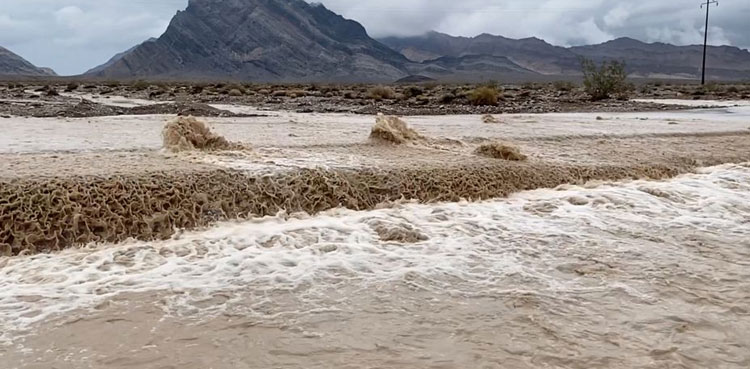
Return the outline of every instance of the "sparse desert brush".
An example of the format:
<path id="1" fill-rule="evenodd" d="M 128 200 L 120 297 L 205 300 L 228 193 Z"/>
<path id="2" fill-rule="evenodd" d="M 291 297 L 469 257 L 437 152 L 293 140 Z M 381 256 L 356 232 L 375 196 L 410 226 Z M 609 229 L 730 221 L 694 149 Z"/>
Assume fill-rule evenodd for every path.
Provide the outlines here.
<path id="1" fill-rule="evenodd" d="M 274 97 L 286 97 L 287 95 L 287 91 L 283 90 L 277 90 L 270 94 Z"/>
<path id="2" fill-rule="evenodd" d="M 712 82 L 705 84 L 702 89 L 706 92 L 710 93 L 714 93 L 719 92 L 723 89 L 723 86 L 715 82 Z"/>
<path id="3" fill-rule="evenodd" d="M 149 88 L 150 86 L 151 85 L 147 82 L 142 80 L 138 80 L 131 85 L 131 89 L 138 91 L 144 90 Z"/>
<path id="4" fill-rule="evenodd" d="M 47 96 L 59 96 L 59 94 L 57 90 L 53 87 L 49 87 L 48 85 L 49 88 L 45 90 L 44 94 Z"/>
<path id="5" fill-rule="evenodd" d="M 78 89 L 79 88 L 79 84 L 74 82 L 72 82 L 68 84 L 65 89 L 65 92 L 72 92 Z"/>
<path id="6" fill-rule="evenodd" d="M 479 106 L 480 105 L 497 105 L 499 98 L 499 92 L 497 88 L 489 87 L 486 86 L 477 88 L 471 92 L 469 94 L 467 98 L 470 104 Z"/>
<path id="7" fill-rule="evenodd" d="M 286 92 L 286 95 L 293 98 L 298 98 L 308 96 L 309 92 L 301 89 L 294 89 L 296 90 L 291 90 Z M 310 90 L 313 91 L 318 91 L 316 90 Z"/>
<path id="8" fill-rule="evenodd" d="M 368 90 L 367 96 L 372 99 L 378 100 L 387 99 L 394 99 L 396 95 L 394 91 L 390 87 L 384 86 L 377 86 Z"/>
<path id="9" fill-rule="evenodd" d="M 438 98 L 438 102 L 442 104 L 449 104 L 453 102 L 453 101 L 457 99 L 457 96 L 453 93 L 447 93 L 442 95 Z"/>
<path id="10" fill-rule="evenodd" d="M 231 96 L 236 97 L 243 96 L 244 94 L 242 91 L 236 88 L 229 90 L 228 95 Z"/>
<path id="11" fill-rule="evenodd" d="M 425 91 L 421 88 L 416 86 L 409 86 L 404 89 L 403 93 L 404 97 L 408 99 L 422 95 Z"/>
<path id="12" fill-rule="evenodd" d="M 558 91 L 561 91 L 566 92 L 571 91 L 575 88 L 575 84 L 569 81 L 557 81 L 553 82 L 553 88 Z"/>
<path id="13" fill-rule="evenodd" d="M 355 99 L 357 96 L 356 92 L 352 91 L 348 90 L 350 91 L 343 91 L 342 96 L 347 99 Z"/>
<path id="14" fill-rule="evenodd" d="M 627 82 L 627 75 L 624 63 L 616 61 L 604 62 L 598 67 L 592 60 L 586 59 L 582 59 L 582 66 L 584 77 L 584 86 L 585 90 L 591 97 L 595 101 L 606 99 L 612 97 L 627 98 L 634 87 Z"/>
<path id="15" fill-rule="evenodd" d="M 740 90 L 739 89 L 737 86 L 730 86 L 726 88 L 726 92 L 729 93 L 739 93 Z"/>
<path id="16" fill-rule="evenodd" d="M 198 95 L 196 94 L 201 94 L 204 90 L 205 86 L 201 85 L 193 85 L 191 89 L 191 94 Z"/>

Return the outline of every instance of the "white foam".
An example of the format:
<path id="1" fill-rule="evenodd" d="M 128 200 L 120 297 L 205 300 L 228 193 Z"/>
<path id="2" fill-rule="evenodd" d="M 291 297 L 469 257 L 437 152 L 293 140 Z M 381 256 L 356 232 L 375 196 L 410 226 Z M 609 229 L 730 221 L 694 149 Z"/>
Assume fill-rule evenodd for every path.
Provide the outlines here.
<path id="1" fill-rule="evenodd" d="M 205 231 L 186 233 L 173 240 L 158 242 L 133 242 L 66 251 L 56 254 L 0 259 L 0 330 L 10 334 L 70 310 L 92 307 L 118 294 L 154 291 L 174 291 L 168 308 L 178 314 L 188 301 L 195 301 L 212 292 L 248 290 L 261 291 L 302 288 L 310 289 L 343 281 L 358 284 L 411 280 L 421 288 L 439 290 L 443 292 L 482 295 L 523 288 L 548 295 L 579 294 L 610 289 L 646 302 L 654 298 L 649 279 L 640 274 L 657 265 L 681 265 L 692 273 L 720 278 L 730 276 L 750 289 L 750 202 L 750 164 L 719 166 L 664 182 L 602 183 L 523 192 L 509 198 L 477 203 L 449 203 L 433 205 L 401 204 L 388 209 L 360 212 L 338 209 L 315 216 L 285 215 L 235 223 L 225 223 Z M 565 267 L 596 259 L 597 263 L 617 265 L 634 273 L 633 277 L 603 280 L 595 284 L 561 272 Z M 430 238 L 412 245 L 380 241 L 375 225 L 409 225 Z M 712 242 L 710 249 L 702 249 L 695 241 Z"/>

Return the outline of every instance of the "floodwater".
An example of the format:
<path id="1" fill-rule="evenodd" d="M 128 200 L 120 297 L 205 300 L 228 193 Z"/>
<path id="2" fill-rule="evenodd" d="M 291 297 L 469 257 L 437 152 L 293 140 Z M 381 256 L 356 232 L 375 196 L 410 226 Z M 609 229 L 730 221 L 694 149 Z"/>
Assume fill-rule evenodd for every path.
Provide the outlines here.
<path id="1" fill-rule="evenodd" d="M 402 118 L 413 128 L 428 137 L 464 140 L 476 138 L 491 139 L 525 140 L 578 137 L 611 137 L 641 135 L 698 134 L 722 132 L 748 132 L 750 128 L 750 104 L 733 104 L 709 101 L 702 103 L 720 106 L 713 109 L 634 113 L 580 113 L 512 114 L 497 115 L 498 124 L 484 124 L 480 115 L 410 116 Z M 166 121 L 174 117 L 163 115 L 143 115 L 81 118 L 35 118 L 13 117 L 2 121 L 3 133 L 0 137 L 0 154 L 51 152 L 86 152 L 116 150 L 159 150 L 162 146 L 161 132 Z M 280 111 L 266 111 L 267 116 L 239 118 L 202 118 L 214 132 L 230 140 L 258 147 L 305 147 L 327 145 L 350 145 L 365 142 L 375 121 L 373 115 L 300 113 Z M 252 108 L 217 106 L 239 112 L 258 113 Z"/>
<path id="2" fill-rule="evenodd" d="M 595 183 L 519 193 L 508 198 L 483 202 L 424 205 L 407 203 L 361 213 L 338 209 L 315 216 L 280 214 L 275 217 L 239 223 L 225 223 L 201 232 L 185 233 L 170 241 L 101 246 L 46 255 L 0 259 L 0 362 L 3 368 L 564 368 L 749 368 L 750 360 L 750 163 L 713 167 L 662 182 Z M 384 240 L 385 235 L 412 234 L 405 242 Z"/>

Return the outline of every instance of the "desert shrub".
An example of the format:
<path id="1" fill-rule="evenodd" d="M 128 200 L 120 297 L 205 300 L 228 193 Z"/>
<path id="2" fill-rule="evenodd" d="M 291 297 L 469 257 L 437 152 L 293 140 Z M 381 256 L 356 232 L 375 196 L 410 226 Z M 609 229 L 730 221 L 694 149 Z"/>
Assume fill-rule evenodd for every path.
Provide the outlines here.
<path id="1" fill-rule="evenodd" d="M 586 92 L 591 96 L 592 100 L 601 100 L 614 97 L 626 98 L 632 88 L 627 82 L 627 74 L 625 70 L 625 63 L 617 61 L 603 62 L 599 67 L 592 60 L 586 59 L 582 59 L 582 66 L 584 77 L 584 87 Z"/>
<path id="2" fill-rule="evenodd" d="M 238 89 L 234 88 L 234 89 L 229 90 L 228 95 L 230 96 L 237 97 L 242 96 L 244 95 L 242 91 Z"/>
<path id="3" fill-rule="evenodd" d="M 138 91 L 144 90 L 149 88 L 150 86 L 151 85 L 147 82 L 142 80 L 137 80 L 139 81 L 134 82 L 131 86 L 132 89 Z"/>
<path id="4" fill-rule="evenodd" d="M 202 85 L 193 85 L 191 89 L 191 94 L 195 95 L 200 94 L 204 91 L 204 86 Z"/>
<path id="5" fill-rule="evenodd" d="M 710 93 L 715 93 L 720 92 L 723 88 L 724 87 L 715 82 L 710 82 L 701 87 L 705 92 Z"/>
<path id="6" fill-rule="evenodd" d="M 74 82 L 72 82 L 68 84 L 65 89 L 65 92 L 72 92 L 78 89 L 79 88 L 79 84 Z"/>
<path id="7" fill-rule="evenodd" d="M 449 104 L 456 100 L 457 96 L 453 93 L 447 93 L 442 95 L 438 98 L 438 102 L 442 104 Z"/>
<path id="8" fill-rule="evenodd" d="M 405 88 L 403 92 L 404 97 L 408 99 L 422 95 L 425 91 L 421 88 L 416 86 L 410 86 L 406 88 Z"/>
<path id="9" fill-rule="evenodd" d="M 389 87 L 385 86 L 377 86 L 368 90 L 367 95 L 369 98 L 377 100 L 388 99 L 394 99 L 396 95 L 393 90 Z"/>
<path id="10" fill-rule="evenodd" d="M 567 81 L 555 81 L 553 84 L 553 88 L 558 91 L 563 91 L 565 92 L 573 90 L 575 88 L 575 84 L 571 82 Z"/>
<path id="11" fill-rule="evenodd" d="M 740 90 L 739 89 L 737 86 L 729 86 L 731 87 L 727 87 L 726 92 L 729 93 L 739 93 Z"/>
<path id="12" fill-rule="evenodd" d="M 473 105 L 497 105 L 499 97 L 499 92 L 497 88 L 485 86 L 477 88 L 469 93 L 468 98 L 469 103 Z"/>
<path id="13" fill-rule="evenodd" d="M 354 91 L 344 91 L 343 93 L 343 97 L 347 99 L 354 99 L 358 96 L 357 95 Z"/>
<path id="14" fill-rule="evenodd" d="M 283 90 L 276 90 L 278 91 L 273 91 L 271 95 L 274 97 L 286 97 L 287 95 L 287 91 Z"/>
<path id="15" fill-rule="evenodd" d="M 294 89 L 296 90 L 291 90 L 287 92 L 287 96 L 289 96 L 293 98 L 296 98 L 308 96 L 309 92 L 301 89 Z M 318 91 L 316 90 L 310 90 L 313 91 Z"/>

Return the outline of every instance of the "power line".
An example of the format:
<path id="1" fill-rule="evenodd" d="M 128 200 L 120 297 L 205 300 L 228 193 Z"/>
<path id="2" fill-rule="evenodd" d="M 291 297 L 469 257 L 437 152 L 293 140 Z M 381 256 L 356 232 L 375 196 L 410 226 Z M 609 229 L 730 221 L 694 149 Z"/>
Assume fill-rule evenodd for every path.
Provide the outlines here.
<path id="1" fill-rule="evenodd" d="M 703 54 L 702 75 L 701 84 L 705 86 L 706 67 L 707 45 L 708 36 L 709 18 L 709 14 L 710 6 L 713 4 L 719 5 L 718 0 L 706 0 L 706 3 L 701 4 L 701 8 L 706 7 L 706 20 L 704 34 L 704 47 Z"/>

